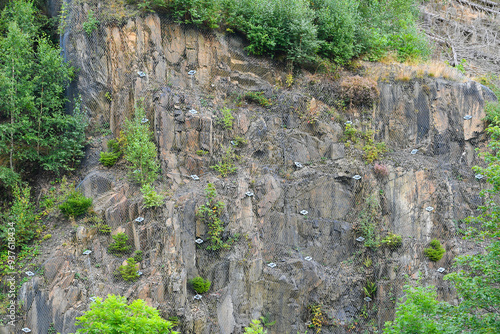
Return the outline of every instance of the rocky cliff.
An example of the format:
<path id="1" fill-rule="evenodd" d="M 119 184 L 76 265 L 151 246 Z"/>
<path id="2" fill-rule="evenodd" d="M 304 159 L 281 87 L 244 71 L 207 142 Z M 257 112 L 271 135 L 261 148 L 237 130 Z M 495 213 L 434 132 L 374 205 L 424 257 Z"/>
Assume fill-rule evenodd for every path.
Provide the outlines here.
<path id="1" fill-rule="evenodd" d="M 464 218 L 473 213 L 482 202 L 477 193 L 486 183 L 476 178 L 470 167 L 480 163 L 475 150 L 485 148 L 484 105 L 497 98 L 485 87 L 473 81 L 452 81 L 421 75 L 407 81 L 396 80 L 391 73 L 376 82 L 366 76 L 366 64 L 337 79 L 306 72 L 295 73 L 293 86 L 287 84 L 287 72 L 274 61 L 246 56 L 240 37 L 207 32 L 175 24 L 155 14 L 126 18 L 120 23 L 107 22 L 89 36 L 81 29 L 90 5 L 75 1 L 70 7 L 71 22 L 64 37 L 65 55 L 79 71 L 73 92 L 81 95 L 94 130 L 78 182 L 85 195 L 94 198 L 94 209 L 112 229 L 112 233 L 127 232 L 137 249 L 144 251 L 141 279 L 134 284 L 116 280 L 113 273 L 124 260 L 105 252 L 112 238 L 81 222 L 56 221 L 52 240 L 42 245 L 42 271 L 23 285 L 18 298 L 23 301 L 24 326 L 36 333 L 47 333 L 51 327 L 64 334 L 75 331 L 75 317 L 87 310 L 92 296 L 123 295 L 130 299 L 141 298 L 159 309 L 164 317 L 178 316 L 180 333 L 240 333 L 251 320 L 263 316 L 276 323 L 268 328 L 269 333 L 304 333 L 312 319 L 310 305 L 321 305 L 325 318 L 322 333 L 372 332 L 393 318 L 395 304 L 404 284 L 420 279 L 425 284 L 437 285 L 440 298 L 453 301 L 454 293 L 436 269 L 443 267 L 449 273 L 454 256 L 475 250 L 458 233 Z M 98 163 L 99 152 L 105 149 L 107 140 L 118 135 L 124 120 L 132 115 L 134 104 L 142 98 L 155 136 L 162 172 L 156 186 L 170 195 L 162 208 L 144 210 L 138 186 L 127 181 L 124 162 L 108 169 Z M 197 208 L 205 202 L 204 188 L 213 182 L 221 199 L 227 206 L 222 217 L 227 235 L 241 234 L 239 239 L 229 250 L 211 251 L 194 239 L 207 237 L 207 226 L 195 218 Z M 403 246 L 393 249 L 386 247 L 371 248 L 358 241 L 362 224 L 368 222 L 375 227 L 374 238 L 383 238 L 389 231 L 402 236 Z M 239 156 L 236 173 L 223 178 L 210 167 L 220 160 L 228 147 Z M 212 289 L 197 301 L 186 280 L 199 275 L 212 280 Z M 365 159 L 369 133 L 375 143 L 385 142 L 390 151 L 379 157 L 376 166 Z M 422 252 L 432 238 L 438 238 L 446 249 L 445 256 L 434 264 Z M 375 86 L 359 86 L 349 101 L 341 83 L 360 74 Z M 271 104 L 268 108 L 243 97 L 249 92 L 260 92 Z M 232 109 L 233 125 L 227 128 L 221 123 L 223 106 Z M 367 302 L 364 288 L 370 282 L 376 282 L 377 290 Z M 377 93 L 362 104 L 355 103 L 367 88 Z M 347 138 L 346 129 L 353 128 L 361 144 Z M 98 130 L 108 126 L 114 135 L 103 135 Z M 85 248 L 93 251 L 89 256 L 80 255 Z M 141 224 L 134 221 L 139 215 L 146 219 Z"/>

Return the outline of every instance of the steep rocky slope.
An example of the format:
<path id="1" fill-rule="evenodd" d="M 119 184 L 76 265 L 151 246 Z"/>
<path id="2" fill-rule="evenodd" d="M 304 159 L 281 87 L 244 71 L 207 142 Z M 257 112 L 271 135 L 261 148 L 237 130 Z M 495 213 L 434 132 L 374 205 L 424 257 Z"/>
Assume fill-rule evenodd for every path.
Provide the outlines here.
<path id="1" fill-rule="evenodd" d="M 481 201 L 477 194 L 485 182 L 475 179 L 471 167 L 479 162 L 475 148 L 485 148 L 484 105 L 497 98 L 485 87 L 473 81 L 448 81 L 423 75 L 407 81 L 399 81 L 390 73 L 372 88 L 378 95 L 364 106 L 356 105 L 357 97 L 371 87 L 367 78 L 356 90 L 351 104 L 338 103 L 345 95 L 338 80 L 303 72 L 295 75 L 295 84 L 287 89 L 286 72 L 269 60 L 248 57 L 243 50 L 244 42 L 237 37 L 214 34 L 176 25 L 154 14 L 128 19 L 124 24 L 108 24 L 89 36 L 80 29 L 89 6 L 74 2 L 70 12 L 72 23 L 64 38 L 66 57 L 80 70 L 72 92 L 81 95 L 95 129 L 108 126 L 116 137 L 125 118 L 132 116 L 134 103 L 143 99 L 158 148 L 162 172 L 156 186 L 170 194 L 163 208 L 144 210 L 138 186 L 127 181 L 124 162 L 108 169 L 98 163 L 99 154 L 113 135 L 93 137 L 80 173 L 79 186 L 86 196 L 94 198 L 94 209 L 115 232 L 124 231 L 144 254 L 139 282 L 127 283 L 115 279 L 113 273 L 124 260 L 105 252 L 112 238 L 79 221 L 73 230 L 68 221 L 55 222 L 54 239 L 42 245 L 42 272 L 23 285 L 19 297 L 23 302 L 24 324 L 35 333 L 47 333 L 51 325 L 62 334 L 75 331 L 74 318 L 89 308 L 89 296 L 105 296 L 110 293 L 143 299 L 166 315 L 179 317 L 181 333 L 239 333 L 253 319 L 268 315 L 276 324 L 268 328 L 269 333 L 303 333 L 311 321 L 310 305 L 321 305 L 326 321 L 322 333 L 372 332 L 393 318 L 395 299 L 401 295 L 402 285 L 420 278 L 424 284 L 435 284 L 442 299 L 453 301 L 455 295 L 436 268 L 450 268 L 454 256 L 476 250 L 462 240 L 457 230 L 465 217 L 473 213 Z M 212 252 L 194 242 L 197 237 L 207 238 L 207 226 L 195 218 L 197 208 L 205 202 L 204 188 L 213 182 L 221 200 L 228 204 L 223 215 L 227 235 L 239 233 L 242 237 L 228 250 Z M 390 151 L 377 161 L 385 169 L 381 172 L 363 158 L 363 149 L 345 139 L 348 121 L 362 135 L 373 129 L 375 142 L 386 142 Z M 354 240 L 360 236 L 360 221 L 368 214 L 381 238 L 389 231 L 403 236 L 403 246 L 394 250 L 383 246 L 373 250 Z M 223 178 L 210 167 L 220 160 L 226 147 L 232 147 L 239 157 L 237 173 Z M 211 279 L 212 289 L 198 301 L 186 281 L 198 275 Z M 432 238 L 440 239 L 447 251 L 438 263 L 430 262 L 422 253 Z M 273 103 L 268 108 L 242 98 L 248 92 L 260 92 Z M 231 108 L 235 120 L 229 130 L 220 123 L 222 107 Z M 376 282 L 377 288 L 370 302 L 364 301 L 367 282 Z M 233 146 L 236 137 L 246 138 L 247 144 Z M 138 215 L 146 218 L 142 224 L 134 221 Z M 80 255 L 86 248 L 93 251 L 89 256 Z M 199 175 L 200 181 L 193 180 L 190 175 Z M 209 152 L 204 155 L 195 154 L 199 150 Z M 356 73 L 365 73 L 363 66 Z"/>

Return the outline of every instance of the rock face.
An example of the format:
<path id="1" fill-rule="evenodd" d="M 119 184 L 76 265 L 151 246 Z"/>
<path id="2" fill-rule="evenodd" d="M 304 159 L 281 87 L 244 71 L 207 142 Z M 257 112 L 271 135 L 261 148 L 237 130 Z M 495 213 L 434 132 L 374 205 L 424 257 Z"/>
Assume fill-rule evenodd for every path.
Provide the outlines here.
<path id="1" fill-rule="evenodd" d="M 61 334 L 75 331 L 75 317 L 88 309 L 89 297 L 115 293 L 132 299 L 141 298 L 159 309 L 165 317 L 178 316 L 182 333 L 241 333 L 251 320 L 264 316 L 277 323 L 267 329 L 269 333 L 293 333 L 306 331 L 311 320 L 310 305 L 321 305 L 326 319 L 322 333 L 345 333 L 349 330 L 374 330 L 393 318 L 395 302 L 408 276 L 436 286 L 442 299 L 453 300 L 453 292 L 435 269 L 450 266 L 454 257 L 470 249 L 456 234 L 459 221 L 472 213 L 480 203 L 476 195 L 484 183 L 475 180 L 471 167 L 479 162 L 474 148 L 485 148 L 484 111 L 485 102 L 497 99 L 487 88 L 471 81 L 460 83 L 428 78 L 399 82 L 379 82 L 380 99 L 371 108 L 346 110 L 340 117 L 331 116 L 334 82 L 309 80 L 289 90 L 274 85 L 286 76 L 269 61 L 246 56 L 238 37 L 222 36 L 174 24 L 154 14 L 131 18 L 121 25 L 108 24 L 90 36 L 78 29 L 88 10 L 87 4 L 72 5 L 73 25 L 67 35 L 66 55 L 79 70 L 76 88 L 97 127 L 107 122 L 116 137 L 125 118 L 132 116 L 133 106 L 143 98 L 162 162 L 162 175 L 158 185 L 171 193 L 165 205 L 157 210 L 143 210 L 137 186 L 123 181 L 124 171 L 119 166 L 103 172 L 95 160 L 88 159 L 84 170 L 90 171 L 80 185 L 85 194 L 94 198 L 94 207 L 114 232 L 125 231 L 144 254 L 141 279 L 134 284 L 115 280 L 112 272 L 125 260 L 106 253 L 111 237 L 92 233 L 90 227 L 79 230 L 71 243 L 52 251 L 44 267 L 44 279 L 37 277 L 24 284 L 18 297 L 24 301 L 25 323 L 35 333 L 46 333 L 51 322 Z M 196 209 L 206 201 L 203 189 L 212 182 L 226 207 L 222 219 L 226 224 L 225 237 L 239 233 L 241 238 L 228 250 L 213 252 L 205 249 L 208 239 L 206 224 L 196 219 Z M 387 173 L 379 173 L 361 158 L 364 150 L 343 140 L 346 120 L 362 133 L 374 130 L 375 142 L 385 142 L 391 150 L 379 162 Z M 403 236 L 403 246 L 394 250 L 382 247 L 371 249 L 356 241 L 363 223 L 372 223 L 381 239 L 390 231 Z M 236 174 L 223 178 L 209 167 L 219 162 L 229 146 L 241 157 Z M 432 238 L 439 238 L 448 252 L 438 263 L 429 262 L 422 252 Z M 212 289 L 197 302 L 187 280 L 199 275 L 212 281 Z M 262 92 L 273 103 L 268 109 L 239 98 L 248 92 Z M 233 104 L 233 126 L 224 128 L 220 108 Z M 370 304 L 363 300 L 366 282 L 378 283 Z M 234 145 L 236 137 L 245 138 L 248 143 Z M 207 240 L 200 247 L 193 242 L 197 237 Z M 89 257 L 80 256 L 83 249 L 93 249 Z M 139 215 L 145 217 L 144 224 L 133 221 Z M 200 182 L 189 179 L 192 174 L 200 176 Z M 74 278 L 77 272 L 88 279 Z"/>

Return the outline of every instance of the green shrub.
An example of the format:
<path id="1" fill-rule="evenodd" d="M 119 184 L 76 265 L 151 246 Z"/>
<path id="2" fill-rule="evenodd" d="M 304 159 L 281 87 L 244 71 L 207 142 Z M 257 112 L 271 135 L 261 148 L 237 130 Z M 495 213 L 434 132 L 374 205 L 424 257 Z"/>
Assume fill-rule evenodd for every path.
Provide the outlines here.
<path id="1" fill-rule="evenodd" d="M 116 235 L 112 236 L 112 237 L 114 241 L 110 244 L 108 248 L 108 252 L 117 256 L 129 253 L 131 251 L 131 247 L 128 243 L 128 236 L 124 233 L 117 233 Z"/>
<path id="2" fill-rule="evenodd" d="M 235 146 L 237 147 L 241 147 L 247 144 L 249 142 L 243 137 L 239 136 L 235 136 L 233 140 Z"/>
<path id="3" fill-rule="evenodd" d="M 141 262 L 143 259 L 143 252 L 140 250 L 136 250 L 133 255 L 134 260 L 137 262 Z"/>
<path id="4" fill-rule="evenodd" d="M 373 298 L 375 293 L 377 289 L 376 283 L 374 282 L 367 281 L 367 282 L 364 288 L 363 289 L 367 297 Z"/>
<path id="5" fill-rule="evenodd" d="M 203 156 L 209 153 L 208 151 L 202 150 L 197 150 L 196 153 L 198 156 Z"/>
<path id="6" fill-rule="evenodd" d="M 43 236 L 42 240 L 44 240 L 44 241 L 52 238 L 52 235 L 51 234 L 47 234 Z"/>
<path id="7" fill-rule="evenodd" d="M 101 152 L 99 161 L 106 167 L 110 167 L 114 166 L 117 161 L 121 156 L 122 155 L 122 151 L 119 144 L 117 140 L 113 139 L 114 140 L 109 140 L 107 144 L 109 152 Z"/>
<path id="8" fill-rule="evenodd" d="M 115 165 L 120 156 L 113 152 L 100 152 L 100 157 L 99 162 L 101 162 L 104 166 L 109 167 L 111 167 Z"/>
<path id="9" fill-rule="evenodd" d="M 443 256 L 446 251 L 445 250 L 437 239 L 433 239 L 430 243 L 430 247 L 425 249 L 424 248 L 424 253 L 431 261 L 436 262 L 440 260 Z"/>
<path id="10" fill-rule="evenodd" d="M 248 92 L 247 94 L 246 92 L 245 98 L 250 102 L 254 102 L 259 104 L 264 107 L 268 107 L 271 106 L 271 102 L 266 98 L 262 95 L 265 93 L 261 92 Z"/>
<path id="11" fill-rule="evenodd" d="M 163 205 L 165 196 L 157 193 L 154 188 L 153 185 L 149 184 L 145 184 L 140 188 L 141 192 L 143 195 L 144 202 L 144 206 L 145 208 L 158 207 L 162 205 Z"/>
<path id="12" fill-rule="evenodd" d="M 385 142 L 381 142 L 377 143 L 371 143 L 367 144 L 362 148 L 364 152 L 363 157 L 363 158 L 366 162 L 367 163 L 371 163 L 374 161 L 379 159 L 383 153 L 385 153 L 388 151 Z"/>
<path id="13" fill-rule="evenodd" d="M 359 2 L 346 0 L 317 0 L 312 3 L 317 15 L 318 35 L 320 42 L 319 54 L 338 63 L 344 63 L 352 58 L 360 52 L 356 47 L 357 32 L 360 19 L 358 12 Z"/>
<path id="14" fill-rule="evenodd" d="M 153 134 L 149 127 L 148 122 L 142 124 L 142 119 L 145 118 L 145 111 L 143 106 L 144 100 L 143 98 L 135 105 L 135 113 L 133 119 L 125 121 L 124 139 L 120 139 L 124 142 L 124 158 L 130 163 L 129 167 L 131 171 L 130 175 L 131 179 L 143 185 L 151 183 L 156 180 L 159 168 L 156 146 L 152 140 Z"/>
<path id="15" fill-rule="evenodd" d="M 238 234 L 228 238 L 229 239 L 223 241 L 224 223 L 220 218 L 225 207 L 225 203 L 221 201 L 216 201 L 217 193 L 215 187 L 212 183 L 209 183 L 205 189 L 207 201 L 205 204 L 200 206 L 196 213 L 196 217 L 208 226 L 208 231 L 210 243 L 207 247 L 208 250 L 212 250 L 227 249 L 239 238 Z"/>
<path id="16" fill-rule="evenodd" d="M 92 206 L 92 198 L 86 198 L 83 194 L 78 191 L 72 191 L 65 202 L 58 207 L 67 218 L 71 217 L 75 218 L 87 212 L 88 208 Z"/>
<path id="17" fill-rule="evenodd" d="M 195 292 L 199 294 L 202 294 L 206 292 L 210 289 L 211 283 L 208 279 L 206 280 L 199 276 L 189 280 L 189 283 Z"/>
<path id="18" fill-rule="evenodd" d="M 127 264 L 123 265 L 118 268 L 118 271 L 124 281 L 134 281 L 138 279 L 139 277 L 138 270 L 138 266 L 134 258 L 128 258 L 127 260 Z"/>
<path id="19" fill-rule="evenodd" d="M 226 177 L 231 174 L 235 173 L 237 171 L 237 167 L 234 164 L 235 159 L 239 158 L 233 151 L 231 147 L 229 147 L 225 149 L 224 154 L 222 157 L 222 161 L 215 165 L 209 167 L 219 172 L 222 177 Z"/>
<path id="20" fill-rule="evenodd" d="M 260 321 L 255 319 L 253 319 L 249 326 L 244 328 L 244 334 L 267 334 L 267 330 L 263 328 L 263 327 Z"/>
<path id="21" fill-rule="evenodd" d="M 218 121 L 219 124 L 222 124 L 225 130 L 231 130 L 233 125 L 234 116 L 232 116 L 231 109 L 225 107 L 221 110 L 222 116 Z"/>
<path id="22" fill-rule="evenodd" d="M 41 230 L 37 223 L 37 218 L 34 212 L 34 205 L 30 200 L 30 192 L 31 188 L 27 186 L 15 185 L 13 188 L 13 200 L 10 209 L 4 217 L 0 213 L 0 219 L 4 220 L 0 222 L 0 249 L 6 249 L 8 246 L 10 250 L 21 247 L 39 236 Z M 11 231 L 15 228 L 15 232 Z"/>
<path id="23" fill-rule="evenodd" d="M 389 232 L 387 235 L 381 242 L 387 246 L 388 248 L 395 249 L 401 246 L 402 244 L 402 237 L 399 235 Z"/>
<path id="24" fill-rule="evenodd" d="M 101 333 L 114 333 L 118 334 L 131 333 L 144 333 L 179 334 L 172 330 L 173 324 L 161 318 L 157 309 L 150 307 L 141 299 L 134 300 L 130 305 L 127 305 L 127 298 L 113 295 L 108 295 L 106 300 L 103 301 L 100 297 L 96 297 L 96 301 L 90 304 L 90 310 L 86 311 L 81 317 L 77 317 L 77 324 L 79 328 L 76 333 L 78 334 Z"/>
<path id="25" fill-rule="evenodd" d="M 106 234 L 110 234 L 111 232 L 111 227 L 109 225 L 101 223 L 98 223 L 96 226 L 97 229 L 99 233 Z"/>
<path id="26" fill-rule="evenodd" d="M 88 11 L 87 21 L 83 22 L 82 25 L 84 31 L 90 36 L 94 30 L 97 30 L 100 22 L 94 17 L 94 12 L 91 10 Z"/>

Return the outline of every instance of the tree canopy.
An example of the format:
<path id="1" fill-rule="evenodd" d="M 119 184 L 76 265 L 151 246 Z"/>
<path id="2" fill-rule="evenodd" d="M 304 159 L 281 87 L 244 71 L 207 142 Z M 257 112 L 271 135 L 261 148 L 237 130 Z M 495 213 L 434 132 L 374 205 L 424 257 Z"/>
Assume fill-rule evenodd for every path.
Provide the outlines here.
<path id="1" fill-rule="evenodd" d="M 82 150 L 85 139 L 84 131 L 86 124 L 83 113 L 79 109 L 80 104 L 76 103 L 77 108 L 72 115 L 64 113 L 65 101 L 64 92 L 73 75 L 73 69 L 63 61 L 58 47 L 54 46 L 50 40 L 40 32 L 40 27 L 35 19 L 36 9 L 31 1 L 17 0 L 11 2 L 3 9 L 0 19 L 0 94 L 6 98 L 0 99 L 0 157 L 5 157 L 7 163 L 0 167 L 0 181 L 9 186 L 16 173 L 27 172 L 39 168 L 57 173 L 73 169 L 83 154 Z"/>

